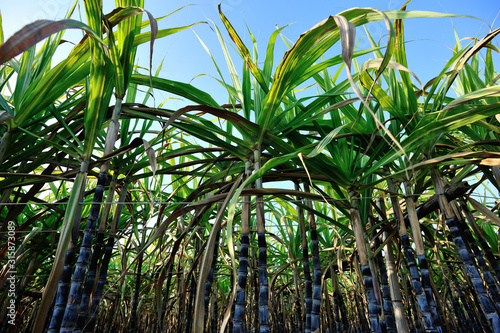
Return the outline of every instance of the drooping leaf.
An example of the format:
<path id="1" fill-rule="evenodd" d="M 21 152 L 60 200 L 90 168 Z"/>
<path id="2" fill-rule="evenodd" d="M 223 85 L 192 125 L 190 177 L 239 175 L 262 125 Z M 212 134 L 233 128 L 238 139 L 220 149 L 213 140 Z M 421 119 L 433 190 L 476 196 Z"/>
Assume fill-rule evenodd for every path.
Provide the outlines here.
<path id="1" fill-rule="evenodd" d="M 143 139 L 144 148 L 148 158 L 149 163 L 150 163 L 153 174 L 153 177 L 156 173 L 157 167 L 156 154 L 154 150 L 147 140 L 145 140 Z"/>
<path id="2" fill-rule="evenodd" d="M 8 39 L 6 42 L 0 45 L 0 65 L 1 65 L 35 45 L 35 44 L 53 34 L 65 29 L 83 29 L 103 45 L 103 43 L 95 32 L 90 27 L 83 23 L 75 20 L 66 19 L 64 20 L 55 21 L 49 20 L 39 20 L 25 26 Z"/>

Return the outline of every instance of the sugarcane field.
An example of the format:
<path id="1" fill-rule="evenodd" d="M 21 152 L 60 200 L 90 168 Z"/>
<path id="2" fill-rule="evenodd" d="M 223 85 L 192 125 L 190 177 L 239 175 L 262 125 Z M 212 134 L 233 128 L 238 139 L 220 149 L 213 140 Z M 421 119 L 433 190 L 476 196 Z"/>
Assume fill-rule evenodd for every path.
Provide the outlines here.
<path id="1" fill-rule="evenodd" d="M 178 0 L 25 0 L 0 3 L 0 333 L 130 332 L 135 333 L 397 333 L 500 333 L 500 2 L 492 0 L 465 1 L 397 0 L 310 1 Z"/>

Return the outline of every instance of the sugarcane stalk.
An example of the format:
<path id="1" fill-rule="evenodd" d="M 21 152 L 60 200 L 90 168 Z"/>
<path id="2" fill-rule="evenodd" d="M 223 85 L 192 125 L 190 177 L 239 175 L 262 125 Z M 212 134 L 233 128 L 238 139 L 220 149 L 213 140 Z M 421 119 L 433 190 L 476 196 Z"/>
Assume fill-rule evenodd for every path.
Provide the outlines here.
<path id="1" fill-rule="evenodd" d="M 254 269 L 251 274 L 252 280 L 252 285 L 254 289 L 253 296 L 253 300 L 251 304 L 253 304 L 253 323 L 254 333 L 258 333 L 259 331 L 259 297 L 258 268 L 256 273 Z M 258 267 L 258 256 L 252 248 L 252 257 L 253 263 L 252 267 Z"/>
<path id="2" fill-rule="evenodd" d="M 335 319 L 336 323 L 335 328 L 336 331 L 340 332 L 344 331 L 344 328 L 348 326 L 347 319 L 347 315 L 344 302 L 340 288 L 337 274 L 339 269 L 334 269 L 334 267 L 331 267 L 332 282 L 333 294 L 334 311 Z"/>
<path id="3" fill-rule="evenodd" d="M 102 213 L 101 220 L 95 243 L 94 248 L 87 275 L 78 312 L 76 327 L 73 333 L 81 332 L 88 318 L 89 312 L 89 305 L 92 291 L 94 288 L 95 281 L 97 274 L 98 262 L 101 258 L 101 254 L 104 243 L 104 234 L 107 220 L 111 206 L 110 204 L 106 204 Z M 118 175 L 119 173 L 115 172 L 111 181 L 106 202 L 111 203 L 113 198 Z"/>
<path id="4" fill-rule="evenodd" d="M 480 245 L 484 252 L 489 264 L 494 271 L 498 281 L 500 281 L 500 266 L 484 236 L 479 228 L 473 215 L 468 206 L 463 198 L 459 199 L 460 206 L 466 217 Z"/>
<path id="5" fill-rule="evenodd" d="M 169 291 L 171 283 L 173 271 L 173 265 L 170 265 L 169 269 L 167 273 L 167 277 L 165 287 L 163 294 L 162 306 L 161 311 L 158 328 L 158 333 L 162 332 L 163 327 L 165 318 L 165 316 L 167 305 L 169 298 Z"/>
<path id="6" fill-rule="evenodd" d="M 257 232 L 259 252 L 258 253 L 259 290 L 259 329 L 260 333 L 266 333 L 270 332 L 269 323 L 269 310 L 268 306 L 269 296 L 268 275 L 267 270 L 267 247 L 266 236 L 265 219 L 263 197 L 262 195 L 256 195 L 256 212 Z M 255 171 L 259 171 L 261 164 L 260 150 L 256 149 L 254 152 L 254 167 Z M 256 189 L 262 189 L 262 179 L 260 178 L 256 180 L 255 185 Z"/>
<path id="7" fill-rule="evenodd" d="M 365 239 L 364 230 L 362 225 L 357 202 L 358 198 L 356 193 L 351 189 L 349 192 L 350 206 L 351 226 L 353 230 L 357 247 L 359 260 L 361 267 L 361 272 L 364 284 L 366 301 L 368 305 L 368 310 L 370 326 L 370 332 L 381 332 L 379 320 L 380 307 L 377 303 L 375 293 L 373 279 L 370 266 L 368 251 Z"/>
<path id="8" fill-rule="evenodd" d="M 294 303 L 296 320 L 297 332 L 298 332 L 302 333 L 304 329 L 303 324 L 302 315 L 301 296 L 299 284 L 299 278 L 295 262 L 294 263 L 294 276 L 295 298 L 295 305 Z"/>
<path id="9" fill-rule="evenodd" d="M 218 310 L 218 306 L 217 295 L 215 294 L 213 294 L 213 299 L 212 304 L 213 308 L 212 310 L 213 314 L 211 322 L 211 333 L 215 333 L 217 332 L 218 324 L 218 315 L 219 317 Z"/>
<path id="10" fill-rule="evenodd" d="M 108 176 L 110 161 L 108 160 L 101 165 L 93 200 L 84 235 L 73 277 L 70 289 L 70 293 L 63 320 L 61 329 L 63 333 L 68 333 L 75 328 L 78 308 L 81 298 L 81 292 L 84 276 L 87 270 L 88 261 L 92 251 L 92 245 L 96 227 L 96 223 L 99 216 L 105 186 Z M 107 130 L 104 149 L 104 155 L 108 155 L 113 151 L 119 129 L 118 119 L 121 112 L 122 99 L 117 97 L 116 102 L 110 122 Z"/>
<path id="11" fill-rule="evenodd" d="M 111 258 L 116 236 L 116 231 L 123 207 L 126 200 L 129 183 L 128 179 L 126 179 L 122 187 L 119 199 L 114 215 L 103 258 L 101 262 L 97 284 L 94 292 L 90 309 L 89 319 L 88 323 L 84 327 L 84 333 L 93 332 L 96 322 L 99 305 L 102 298 L 104 287 L 106 283 L 109 264 Z"/>
<path id="12" fill-rule="evenodd" d="M 407 212 L 410 223 L 418 261 L 420 271 L 422 286 L 425 293 L 433 321 L 437 332 L 442 332 L 441 322 L 431 286 L 431 280 L 432 278 L 429 270 L 422 237 L 420 225 L 418 220 L 416 207 L 413 196 L 411 185 L 406 181 L 405 188 L 406 195 L 405 200 L 407 208 Z"/>
<path id="13" fill-rule="evenodd" d="M 391 298 L 387 268 L 381 253 L 380 251 L 375 257 L 380 273 L 382 289 L 384 326 L 388 333 L 396 333 L 396 324 L 394 319 L 393 310 L 393 306 Z M 380 222 L 386 221 L 385 210 L 385 206 L 384 202 L 382 198 L 378 197 L 376 200 L 378 208 L 384 215 L 380 215 L 379 218 Z M 374 246 L 377 250 L 380 246 L 380 238 L 374 238 Z M 387 232 L 384 232 L 380 237 L 387 237 Z M 376 229 L 373 232 L 374 237 L 376 234 Z M 392 248 L 388 248 L 390 249 L 392 253 Z"/>
<path id="14" fill-rule="evenodd" d="M 397 269 L 395 265 L 395 261 L 393 247 L 393 243 L 392 239 L 387 239 L 389 236 L 387 232 L 383 232 L 383 241 L 385 242 L 384 251 L 386 258 L 386 263 L 388 283 L 390 293 L 391 301 L 394 313 L 394 317 L 396 328 L 398 333 L 409 333 L 408 324 L 404 309 L 404 305 L 402 299 L 401 291 L 399 286 Z"/>
<path id="15" fill-rule="evenodd" d="M 306 199 L 306 204 L 309 209 L 308 214 L 309 229 L 311 237 L 312 248 L 313 270 L 313 297 L 311 313 L 311 332 L 315 333 L 319 332 L 320 326 L 320 320 L 321 298 L 322 276 L 321 266 L 320 262 L 319 253 L 319 242 L 317 232 L 315 217 L 312 211 L 312 202 L 310 199 Z M 309 192 L 309 188 L 307 184 L 305 184 L 305 192 L 308 193 Z"/>
<path id="16" fill-rule="evenodd" d="M 69 197 L 68 204 L 61 228 L 60 238 L 56 252 L 53 266 L 48 280 L 45 286 L 40 306 L 36 316 L 33 331 L 35 333 L 41 333 L 45 325 L 46 318 L 54 297 L 55 295 L 57 284 L 64 270 L 64 261 L 73 228 L 73 223 L 77 215 L 79 208 L 78 201 L 85 186 L 85 181 L 88 170 L 88 163 L 84 161 L 81 165 L 80 170 L 75 179 L 74 188 Z"/>
<path id="17" fill-rule="evenodd" d="M 209 319 L 209 311 L 210 297 L 212 289 L 213 283 L 213 279 L 216 268 L 217 260 L 217 252 L 219 245 L 220 235 L 221 231 L 219 230 L 216 237 L 216 242 L 213 253 L 213 256 L 211 268 L 209 272 L 205 286 L 204 303 L 205 301 L 205 323 L 207 323 L 208 325 Z"/>
<path id="18" fill-rule="evenodd" d="M 492 299 L 496 305 L 498 311 L 500 308 L 500 295 L 497 287 L 497 283 L 486 262 L 467 224 L 458 211 L 457 216 L 462 217 L 458 221 L 458 227 L 462 233 L 464 241 L 469 250 L 471 250 L 481 270 L 482 275 L 490 293 Z M 450 205 L 454 205 L 453 206 L 457 212 L 458 208 L 455 202 L 451 202 Z M 471 219 L 466 212 L 466 218 Z"/>
<path id="19" fill-rule="evenodd" d="M 186 284 L 190 282 L 186 280 L 188 276 L 187 272 L 182 270 L 182 266 L 183 267 L 187 265 L 187 257 L 185 262 L 182 260 L 184 256 L 183 254 L 187 245 L 183 243 L 180 253 L 177 265 L 177 272 L 182 273 L 177 275 L 177 295 L 179 295 L 177 302 L 177 317 L 176 315 L 177 321 L 177 327 L 176 331 L 172 330 L 174 332 L 180 333 L 184 330 L 184 326 L 180 324 L 182 319 L 185 312 L 186 300 L 185 293 L 182 291 L 186 289 Z"/>
<path id="20" fill-rule="evenodd" d="M 420 311 L 422 315 L 421 318 L 423 322 L 424 329 L 428 332 L 438 332 L 438 328 L 436 324 L 429 305 L 427 297 L 421 282 L 418 267 L 414 255 L 413 250 L 410 244 L 406 226 L 404 222 L 402 210 L 396 196 L 392 195 L 391 200 L 395 217 L 399 224 L 399 233 L 409 271 L 410 272 L 411 282 Z M 388 185 L 389 190 L 393 193 L 397 193 L 396 188 L 393 182 L 389 180 Z"/>
<path id="21" fill-rule="evenodd" d="M 71 277 L 73 270 L 75 258 L 75 246 L 73 242 L 71 242 L 68 247 L 68 250 L 66 254 L 64 270 L 59 282 L 55 301 L 54 308 L 47 333 L 55 333 L 59 332 L 59 330 L 67 301 L 68 296 Z"/>
<path id="22" fill-rule="evenodd" d="M 240 333 L 245 331 L 244 327 L 245 323 L 245 309 L 246 305 L 245 292 L 247 282 L 248 270 L 248 260 L 249 242 L 250 224 L 251 196 L 243 196 L 241 219 L 241 226 L 240 249 L 236 295 L 235 310 L 233 320 L 233 333 Z M 247 177 L 251 174 L 251 161 L 247 160 L 245 163 L 245 173 Z"/>
<path id="23" fill-rule="evenodd" d="M 184 332 L 186 333 L 190 333 L 191 331 L 191 319 L 193 315 L 193 309 L 194 299 L 196 295 L 196 291 L 197 285 L 196 280 L 194 274 L 192 274 L 190 280 L 189 292 L 189 296 L 188 300 L 184 317 L 184 328 L 185 328 Z M 199 251 L 199 244 L 198 239 L 195 239 L 195 247 L 196 251 Z M 215 262 L 215 257 L 214 260 Z"/>
<path id="24" fill-rule="evenodd" d="M 54 308 L 49 325 L 48 333 L 55 333 L 59 332 L 66 306 L 70 289 L 70 284 L 75 262 L 75 252 L 77 244 L 79 226 L 81 218 L 81 213 L 83 208 L 84 188 L 82 188 L 81 191 L 76 214 L 74 215 L 73 228 L 71 238 L 66 254 L 64 270 L 59 281 Z"/>
<path id="25" fill-rule="evenodd" d="M 85 275 L 91 254 L 91 250 L 95 231 L 96 222 L 99 215 L 100 205 L 102 201 L 104 191 L 104 187 L 107 179 L 107 173 L 100 172 L 99 175 L 93 201 L 87 223 L 78 258 L 73 275 L 67 304 L 61 325 L 61 333 L 68 333 L 72 332 L 76 324 L 78 309 L 81 299 L 81 291 Z"/>
<path id="26" fill-rule="evenodd" d="M 139 297 L 140 289 L 142 274 L 141 274 L 143 262 L 143 255 L 144 251 L 139 251 L 139 256 L 136 269 L 136 278 L 132 309 L 131 310 L 130 324 L 129 333 L 133 333 L 137 332 L 137 312 L 139 301 Z M 145 225 L 143 225 L 141 247 L 146 243 L 146 230 Z"/>
<path id="27" fill-rule="evenodd" d="M 465 244 L 462 233 L 459 228 L 459 222 L 457 217 L 450 206 L 447 199 L 444 195 L 443 184 L 437 169 L 433 168 L 431 171 L 432 181 L 434 186 L 435 192 L 438 196 L 441 210 L 445 218 L 448 227 L 452 235 L 453 240 L 461 258 L 464 263 L 466 272 L 471 280 L 482 308 L 488 319 L 490 327 L 494 333 L 500 333 L 500 320 L 498 312 L 488 294 L 485 287 L 484 282 L 474 262 L 474 258 L 472 254 Z"/>
<path id="28" fill-rule="evenodd" d="M 470 279 L 467 279 L 467 284 L 465 285 L 457 280 L 457 273 L 453 269 L 447 260 L 446 266 L 450 272 L 449 276 L 451 277 L 451 280 L 455 289 L 459 293 L 459 298 L 465 311 L 467 321 L 465 326 L 470 329 L 474 332 L 484 332 L 482 331 L 492 332 L 488 326 L 486 317 L 480 306 L 479 301 L 476 294 L 472 292 L 473 286 L 471 286 Z M 474 310 L 471 315 L 470 310 Z"/>
<path id="29" fill-rule="evenodd" d="M 302 333 L 303 331 L 302 311 L 301 302 L 300 281 L 300 277 L 297 268 L 297 262 L 294 258 L 291 251 L 289 251 L 288 255 L 291 261 L 292 259 L 293 272 L 293 276 L 294 290 L 295 298 L 293 302 L 289 299 L 290 308 L 292 309 L 294 316 L 291 323 L 290 323 L 293 327 L 293 331 Z M 293 238 L 293 232 L 291 228 L 287 228 L 290 239 L 291 241 Z M 300 197 L 297 197 L 297 200 L 300 201 Z"/>
<path id="30" fill-rule="evenodd" d="M 165 315 L 167 308 L 167 304 L 169 303 L 170 289 L 173 273 L 173 264 L 170 264 L 168 268 L 167 276 L 165 286 L 163 293 L 163 297 L 162 301 L 161 310 L 159 318 L 159 322 L 158 329 L 157 333 L 163 332 L 163 328 L 165 319 Z M 181 229 L 182 228 L 177 228 L 177 232 L 179 233 Z M 184 216 L 179 217 L 182 219 L 183 217 Z M 182 223 L 178 223 L 179 225 Z"/>
<path id="31" fill-rule="evenodd" d="M 270 332 L 269 323 L 268 294 L 269 296 L 268 287 L 267 264 L 267 244 L 265 238 L 265 233 L 260 232 L 257 236 L 258 236 L 259 255 L 258 264 L 259 280 L 259 333 L 265 333 Z M 259 208 L 257 214 L 263 214 L 263 212 L 259 212 L 260 210 Z"/>
<path id="32" fill-rule="evenodd" d="M 451 302 L 453 310 L 454 311 L 446 316 L 446 312 L 444 313 L 445 317 L 445 322 L 451 322 L 454 330 L 460 333 L 464 331 L 458 323 L 463 323 L 467 326 L 469 326 L 469 322 L 459 304 L 458 300 L 461 296 L 460 291 L 449 283 L 449 279 L 445 278 L 444 281 L 447 291 L 447 293 L 450 297 Z M 440 258 L 436 243 L 433 250 L 436 255 L 437 260 L 436 261 L 439 268 L 443 277 L 446 277 L 445 267 L 447 268 Z M 451 329 L 448 329 L 449 332 Z"/>
<path id="33" fill-rule="evenodd" d="M 308 247 L 304 213 L 303 209 L 299 204 L 298 209 L 299 228 L 300 230 L 301 241 L 302 261 L 304 273 L 305 287 L 305 293 L 304 297 L 305 305 L 305 333 L 311 333 L 311 316 L 313 300 L 312 299 L 313 294 L 312 291 L 312 283 L 309 260 Z M 300 190 L 297 184 L 295 184 L 296 190 Z"/>
<path id="34" fill-rule="evenodd" d="M 425 327 L 423 327 L 420 319 L 418 313 L 417 306 L 418 308 L 418 303 L 414 293 L 411 292 L 412 288 L 412 281 L 411 276 L 406 275 L 405 278 L 406 285 L 405 292 L 406 306 L 408 309 L 408 315 L 410 319 L 410 331 L 414 332 L 421 332 L 425 330 Z"/>
<path id="35" fill-rule="evenodd" d="M 327 323 L 326 327 L 328 327 L 328 330 L 333 333 L 336 331 L 335 328 L 335 320 L 333 312 L 333 307 L 331 299 L 328 292 L 328 288 L 323 288 L 323 289 L 325 304 L 325 308 Z M 330 266 L 330 272 L 332 271 Z"/>

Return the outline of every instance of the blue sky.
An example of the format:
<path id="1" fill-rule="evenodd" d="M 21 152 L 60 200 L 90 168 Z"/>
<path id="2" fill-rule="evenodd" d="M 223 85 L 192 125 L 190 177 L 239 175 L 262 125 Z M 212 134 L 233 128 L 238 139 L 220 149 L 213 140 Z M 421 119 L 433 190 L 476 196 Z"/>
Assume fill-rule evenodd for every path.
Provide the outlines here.
<path id="1" fill-rule="evenodd" d="M 220 0 L 160 1 L 146 1 L 144 7 L 156 17 L 164 16 L 188 3 L 192 5 L 159 22 L 159 28 L 179 26 L 201 21 L 210 22 L 206 24 L 198 24 L 192 29 L 155 41 L 154 64 L 155 68 L 164 60 L 160 76 L 179 81 L 190 82 L 196 86 L 211 93 L 222 103 L 226 102 L 225 92 L 210 76 L 217 76 L 212 62 L 198 40 L 194 32 L 201 37 L 204 42 L 210 49 L 220 66 L 225 69 L 225 63 L 219 43 L 210 26 L 214 23 L 224 30 L 216 9 Z M 439 1 L 415 0 L 408 5 L 408 10 L 422 10 L 475 16 L 483 21 L 467 18 L 445 18 L 411 19 L 405 21 L 405 32 L 407 41 L 408 67 L 419 77 L 424 84 L 438 73 L 452 55 L 452 49 L 455 44 L 454 27 L 459 38 L 483 36 L 489 32 L 490 24 L 494 28 L 499 27 L 499 20 L 495 21 L 500 12 L 500 1 L 494 0 L 462 1 L 444 0 Z M 276 0 L 225 0 L 222 5 L 223 11 L 248 46 L 251 45 L 248 29 L 253 33 L 259 45 L 260 54 L 263 55 L 270 35 L 276 27 L 290 24 L 282 33 L 292 41 L 296 41 L 299 35 L 327 17 L 352 7 L 372 7 L 382 10 L 399 9 L 405 2 L 400 0 L 344 1 L 318 1 Z M 37 19 L 61 19 L 74 2 L 69 0 L 29 0 L 11 1 L 1 0 L 0 9 L 3 21 L 4 34 L 7 38 L 24 25 Z M 381 23 L 372 23 L 367 27 L 374 38 L 383 38 L 385 34 L 385 26 Z M 288 48 L 282 43 L 278 43 L 275 52 L 275 64 Z M 148 49 L 144 48 L 139 54 L 141 66 L 147 67 L 148 59 Z M 68 34 L 65 38 L 77 43 L 82 33 L 75 31 Z M 104 0 L 105 12 L 111 11 L 114 6 L 114 1 Z M 170 101 L 170 107 L 174 108 L 182 106 L 182 101 Z M 366 38 L 360 42 L 359 48 L 368 47 Z M 80 13 L 84 17 L 83 2 L 80 0 Z M 156 102 L 158 103 L 167 96 L 159 96 Z M 78 9 L 73 18 L 79 19 Z M 237 60 L 237 54 L 233 53 L 233 60 Z M 360 29 L 357 38 L 363 37 Z M 227 38 L 227 44 L 232 45 L 231 41 Z"/>

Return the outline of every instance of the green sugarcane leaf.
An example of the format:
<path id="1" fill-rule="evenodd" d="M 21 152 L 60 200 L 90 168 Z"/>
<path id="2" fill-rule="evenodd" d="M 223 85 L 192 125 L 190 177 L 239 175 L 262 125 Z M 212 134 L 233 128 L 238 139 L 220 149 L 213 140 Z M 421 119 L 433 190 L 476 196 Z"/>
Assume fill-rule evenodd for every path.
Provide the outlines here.
<path id="1" fill-rule="evenodd" d="M 153 77 L 152 80 L 153 88 L 158 89 L 178 95 L 199 104 L 203 104 L 208 105 L 214 107 L 219 107 L 218 103 L 207 93 L 189 84 L 185 83 L 161 78 Z M 131 78 L 131 83 L 144 85 L 145 86 L 149 86 L 149 76 L 137 74 L 133 74 Z"/>
<path id="2" fill-rule="evenodd" d="M 54 103 L 69 89 L 75 86 L 83 83 L 85 78 L 88 74 L 91 66 L 90 62 L 86 62 L 76 67 L 68 67 L 64 65 L 60 67 L 58 66 L 45 75 L 37 81 L 32 82 L 23 99 L 22 104 L 15 109 L 15 123 L 20 126 L 23 126 L 24 122 L 29 120 L 32 116 L 41 110 Z"/>
<path id="3" fill-rule="evenodd" d="M 445 111 L 460 105 L 471 102 L 476 100 L 485 98 L 490 97 L 500 97 L 500 85 L 494 85 L 494 86 L 478 89 L 457 98 L 450 103 L 442 109 Z"/>
<path id="4" fill-rule="evenodd" d="M 244 100 L 242 90 L 242 86 L 239 77 L 238 72 L 237 72 L 233 61 L 227 48 L 226 44 L 218 27 L 214 25 L 217 36 L 223 52 L 224 56 L 231 78 L 234 89 L 237 94 L 237 98 L 242 104 Z"/>
<path id="5" fill-rule="evenodd" d="M 114 33 L 112 28 L 108 27 L 108 44 L 110 56 L 111 63 L 112 63 L 115 70 L 115 94 L 118 98 L 122 98 L 125 94 L 125 79 L 124 70 L 121 62 L 119 56 L 119 52 L 117 46 L 115 42 Z"/>
<path id="6" fill-rule="evenodd" d="M 200 21 L 189 25 L 172 28 L 169 28 L 158 30 L 156 38 L 158 39 L 164 37 L 168 36 L 187 29 L 192 27 L 198 24 L 204 24 L 207 22 Z M 135 37 L 133 41 L 133 45 L 134 47 L 145 43 L 151 40 L 151 33 L 149 32 L 145 32 L 137 35 Z"/>
<path id="7" fill-rule="evenodd" d="M 305 156 L 308 158 L 312 158 L 316 156 L 321 153 L 321 152 L 335 137 L 344 127 L 344 125 L 341 125 L 333 130 L 320 141 L 317 145 L 312 152 Z"/>
<path id="8" fill-rule="evenodd" d="M 246 185 L 250 184 L 258 179 L 263 177 L 268 171 L 277 166 L 281 165 L 290 161 L 290 159 L 297 157 L 299 153 L 302 153 L 311 148 L 309 147 L 305 147 L 298 150 L 288 154 L 281 156 L 272 158 L 265 163 L 262 167 L 245 180 Z"/>
<path id="9" fill-rule="evenodd" d="M 17 249 L 16 252 L 15 256 L 18 257 L 21 253 L 24 248 L 33 237 L 37 234 L 41 232 L 42 232 L 42 228 L 36 227 L 30 231 L 28 235 L 25 236 L 21 244 Z"/>
<path id="10" fill-rule="evenodd" d="M 134 6 L 130 6 L 126 7 L 122 7 L 116 8 L 113 12 L 109 14 L 109 20 L 114 23 L 121 22 L 130 17 L 144 13 L 148 14 L 150 29 L 149 36 L 150 48 L 149 71 L 152 76 L 152 65 L 154 42 L 156 40 L 158 32 L 158 23 L 150 12 L 140 7 Z M 117 79 L 127 80 L 122 82 L 123 86 L 128 82 L 128 78 L 132 72 L 132 68 L 131 64 L 135 56 L 135 50 L 132 51 L 135 35 L 134 31 L 140 29 L 140 22 L 136 22 L 134 26 L 130 27 L 130 31 L 126 28 L 122 30 L 123 25 L 119 29 L 123 38 L 122 43 L 129 42 L 126 44 L 122 44 L 122 56 L 129 57 L 125 63 L 127 72 L 125 78 L 119 78 Z M 134 36 L 131 39 L 130 36 Z M 150 77 L 150 83 L 151 81 L 151 75 Z"/>
<path id="11" fill-rule="evenodd" d="M 49 111 L 57 120 L 67 131 L 71 136 L 78 146 L 79 147 L 83 147 L 83 145 L 79 139 L 76 136 L 73 131 L 69 128 L 68 124 L 64 120 L 58 109 L 52 107 L 48 107 Z M 78 149 L 76 150 L 80 155 L 81 151 L 81 150 L 76 147 L 74 147 Z"/>
<path id="12" fill-rule="evenodd" d="M 68 148 L 53 141 L 44 138 L 39 136 L 36 134 L 24 128 L 20 127 L 18 127 L 19 130 L 39 140 L 41 140 L 45 142 L 51 146 L 56 148 L 66 153 L 76 159 L 80 159 L 80 154 Z"/>
<path id="13" fill-rule="evenodd" d="M 33 77 L 32 69 L 35 58 L 35 49 L 36 48 L 32 47 L 22 54 L 20 61 L 21 65 L 20 70 L 18 73 L 15 86 L 16 88 L 12 97 L 13 103 L 16 106 L 21 104 L 21 96 L 24 96 L 27 89 L 32 81 L 32 75 Z"/>
<path id="14" fill-rule="evenodd" d="M 241 39 L 225 16 L 221 10 L 221 4 L 218 5 L 219 14 L 231 38 L 237 47 L 249 69 L 252 73 L 255 78 L 262 89 L 266 92 L 268 91 L 268 87 L 265 80 L 264 76 L 261 71 L 253 61 L 249 51 Z"/>
<path id="15" fill-rule="evenodd" d="M 383 109 L 387 111 L 392 115 L 396 117 L 401 121 L 405 123 L 407 121 L 406 116 L 402 110 L 396 105 L 394 101 L 373 79 L 366 71 L 363 71 L 360 76 L 360 80 L 363 86 L 367 89 L 371 89 L 371 92 Z"/>
<path id="16" fill-rule="evenodd" d="M 4 111 L 8 113 L 10 116 L 11 119 L 14 113 L 14 111 L 10 106 L 7 101 L 2 94 L 1 96 L 0 94 L 0 107 L 2 107 Z M 4 121 L 5 116 L 4 115 L 2 122 L 2 124 L 5 120 Z"/>
<path id="17" fill-rule="evenodd" d="M 263 72 L 264 79 L 265 79 L 267 84 L 269 84 L 271 80 L 271 73 L 272 75 L 273 66 L 274 50 L 277 36 L 279 35 L 284 28 L 288 27 L 288 25 L 276 29 L 272 34 L 269 40 L 268 45 L 266 50 L 266 54 L 264 63 Z M 263 91 L 266 92 L 267 94 L 267 91 Z"/>

